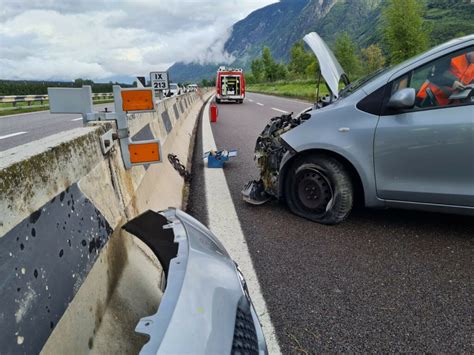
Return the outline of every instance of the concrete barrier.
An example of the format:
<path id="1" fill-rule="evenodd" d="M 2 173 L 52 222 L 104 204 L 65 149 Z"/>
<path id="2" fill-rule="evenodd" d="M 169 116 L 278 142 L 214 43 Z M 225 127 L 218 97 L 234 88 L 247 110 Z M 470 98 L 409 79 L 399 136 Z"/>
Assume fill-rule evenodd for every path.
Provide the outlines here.
<path id="1" fill-rule="evenodd" d="M 0 300 L 0 342 L 4 353 L 120 353 L 137 352 L 148 339 L 135 333 L 134 329 L 139 318 L 156 312 L 160 299 L 161 266 L 151 251 L 139 241 L 120 229 L 124 223 L 147 209 L 161 210 L 170 206 L 181 207 L 185 182 L 166 159 L 167 153 L 175 153 L 185 164 L 190 157 L 190 148 L 198 116 L 204 103 L 212 93 L 205 91 L 199 93 L 190 93 L 158 102 L 157 112 L 131 115 L 129 123 L 133 139 L 162 139 L 163 164 L 124 169 L 118 144 L 105 157 L 102 153 L 98 137 L 112 126 L 112 123 L 100 123 L 58 134 L 0 153 Z"/>

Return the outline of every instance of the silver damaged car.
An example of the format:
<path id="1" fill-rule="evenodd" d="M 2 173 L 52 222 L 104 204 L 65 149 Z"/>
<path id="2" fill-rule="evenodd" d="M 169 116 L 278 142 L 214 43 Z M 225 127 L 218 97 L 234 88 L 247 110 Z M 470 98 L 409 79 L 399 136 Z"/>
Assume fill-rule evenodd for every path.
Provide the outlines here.
<path id="1" fill-rule="evenodd" d="M 474 34 L 450 41 L 393 67 L 385 68 L 359 80 L 351 83 L 329 48 L 316 33 L 310 33 L 303 39 L 314 52 L 320 64 L 320 72 L 331 94 L 317 99 L 314 106 L 295 116 L 291 114 L 272 118 L 256 141 L 255 158 L 260 171 L 260 179 L 248 183 L 242 191 L 243 199 L 251 204 L 262 204 L 272 198 L 284 199 L 292 213 L 323 224 L 336 224 L 345 220 L 349 215 L 357 197 L 368 207 L 392 207 L 474 215 Z M 345 87 L 339 90 L 341 80 Z"/>

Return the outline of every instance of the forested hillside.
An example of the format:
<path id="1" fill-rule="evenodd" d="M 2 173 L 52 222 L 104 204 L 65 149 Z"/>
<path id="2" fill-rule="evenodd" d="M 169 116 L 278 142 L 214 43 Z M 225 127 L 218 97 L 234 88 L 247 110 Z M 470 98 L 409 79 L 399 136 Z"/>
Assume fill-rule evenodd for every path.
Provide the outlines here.
<path id="1" fill-rule="evenodd" d="M 264 46 L 269 47 L 274 58 L 278 61 L 288 62 L 291 47 L 307 33 L 313 31 L 318 32 L 332 47 L 337 37 L 343 32 L 347 33 L 359 52 L 372 44 L 376 44 L 387 54 L 387 46 L 383 39 L 383 32 L 384 24 L 381 15 L 389 0 L 284 0 L 253 12 L 248 17 L 234 25 L 232 35 L 225 44 L 225 50 L 233 55 L 237 60 L 230 65 L 243 67 L 249 70 L 251 61 L 261 55 Z M 474 33 L 474 4 L 469 0 L 418 0 L 426 6 L 423 16 L 426 26 L 425 30 L 429 35 L 429 47 L 462 35 Z M 219 64 L 205 65 L 177 63 L 170 68 L 171 75 L 174 81 L 195 81 L 213 76 Z"/>

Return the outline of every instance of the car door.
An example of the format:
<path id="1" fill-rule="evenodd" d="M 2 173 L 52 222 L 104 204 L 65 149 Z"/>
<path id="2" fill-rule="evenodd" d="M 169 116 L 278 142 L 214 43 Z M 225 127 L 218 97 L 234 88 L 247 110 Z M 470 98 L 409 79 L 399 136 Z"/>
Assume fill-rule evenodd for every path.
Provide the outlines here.
<path id="1" fill-rule="evenodd" d="M 472 46 L 433 61 L 392 80 L 386 87 L 386 97 L 376 130 L 374 140 L 374 163 L 377 193 L 378 197 L 387 200 L 463 206 L 474 206 L 474 99 L 472 90 L 462 90 L 462 86 L 454 90 L 456 78 L 450 67 L 451 61 L 458 56 L 473 52 Z M 389 97 L 399 90 L 410 87 L 415 89 L 416 95 L 415 106 L 409 109 L 397 110 L 388 108 Z M 462 99 L 449 99 L 453 95 L 461 93 Z"/>

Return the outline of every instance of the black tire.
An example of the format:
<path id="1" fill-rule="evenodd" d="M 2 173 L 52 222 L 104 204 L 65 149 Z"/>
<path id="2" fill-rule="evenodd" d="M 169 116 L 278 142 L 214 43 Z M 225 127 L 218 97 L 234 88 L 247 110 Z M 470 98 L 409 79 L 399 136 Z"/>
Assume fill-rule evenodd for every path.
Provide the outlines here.
<path id="1" fill-rule="evenodd" d="M 286 176 L 285 187 L 285 193 L 286 201 L 290 210 L 295 214 L 318 223 L 331 225 L 340 223 L 346 219 L 349 215 L 353 205 L 354 188 L 350 176 L 342 163 L 334 158 L 322 155 L 313 155 L 299 158 L 292 164 Z"/>

